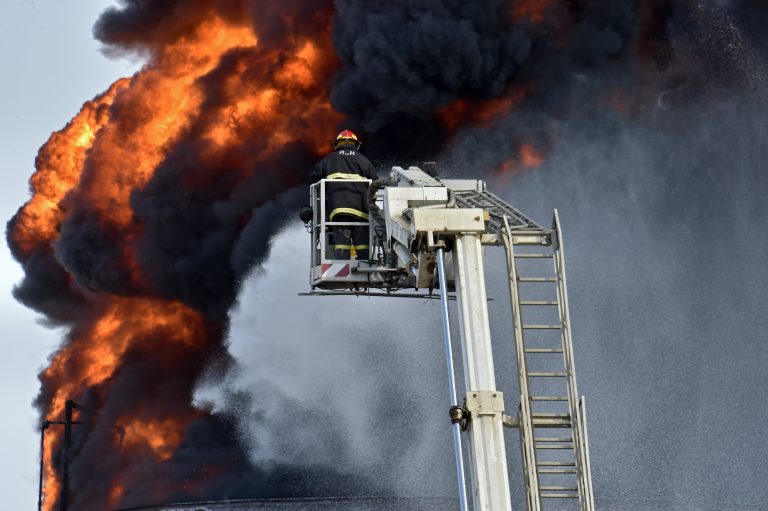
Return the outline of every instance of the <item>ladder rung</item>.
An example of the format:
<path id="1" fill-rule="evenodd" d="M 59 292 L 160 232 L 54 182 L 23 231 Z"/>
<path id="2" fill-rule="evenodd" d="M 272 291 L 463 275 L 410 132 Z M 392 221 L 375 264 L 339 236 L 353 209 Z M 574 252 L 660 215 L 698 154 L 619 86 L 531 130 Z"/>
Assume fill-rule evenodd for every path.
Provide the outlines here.
<path id="1" fill-rule="evenodd" d="M 539 467 L 575 467 L 575 462 L 547 462 L 543 461 L 537 463 L 538 468 Z"/>
<path id="2" fill-rule="evenodd" d="M 557 450 L 574 449 L 574 446 L 571 444 L 566 445 L 564 444 L 551 444 L 545 443 L 540 445 L 535 443 L 534 447 L 537 449 L 552 450 Z"/>
<path id="3" fill-rule="evenodd" d="M 563 428 L 563 429 L 571 427 L 570 418 L 532 418 L 532 424 L 535 429 L 552 428 Z"/>
<path id="4" fill-rule="evenodd" d="M 518 282 L 533 283 L 538 283 L 557 282 L 557 279 L 553 277 L 518 277 Z"/>
<path id="5" fill-rule="evenodd" d="M 571 415 L 567 414 L 557 413 L 541 412 L 537 412 L 532 414 L 532 418 L 556 418 L 569 419 Z"/>
<path id="6" fill-rule="evenodd" d="M 541 468 L 537 470 L 539 474 L 578 474 L 578 471 L 575 469 L 551 469 Z"/>
<path id="7" fill-rule="evenodd" d="M 550 442 L 561 443 L 572 442 L 573 440 L 572 438 L 568 437 L 535 437 L 534 440 L 536 442 Z"/>
<path id="8" fill-rule="evenodd" d="M 579 492 L 578 487 L 555 486 L 541 486 L 539 487 L 540 491 L 554 491 L 575 492 Z"/>
<path id="9" fill-rule="evenodd" d="M 579 497 L 578 493 L 544 493 L 543 490 L 540 494 L 541 499 L 542 498 L 579 498 Z M 574 491 L 578 492 L 578 490 Z"/>
<path id="10" fill-rule="evenodd" d="M 531 372 L 527 373 L 528 378 L 529 377 L 550 377 L 554 378 L 559 377 L 567 377 L 567 373 L 549 372 Z"/>
<path id="11" fill-rule="evenodd" d="M 563 349 L 561 348 L 526 348 L 524 353 L 563 353 Z"/>
<path id="12" fill-rule="evenodd" d="M 568 397 L 560 396 L 530 396 L 530 400 L 535 401 L 568 401 Z"/>
<path id="13" fill-rule="evenodd" d="M 520 305 L 525 306 L 552 306 L 557 305 L 560 303 L 557 301 L 551 301 L 533 300 L 530 300 L 526 301 L 520 301 Z"/>
<path id="14" fill-rule="evenodd" d="M 533 253 L 529 254 L 515 254 L 515 258 L 522 258 L 520 259 L 527 258 L 551 258 L 554 256 L 551 254 L 536 254 Z"/>
<path id="15" fill-rule="evenodd" d="M 558 330 L 562 327 L 559 325 L 524 325 L 521 327 L 525 330 Z"/>

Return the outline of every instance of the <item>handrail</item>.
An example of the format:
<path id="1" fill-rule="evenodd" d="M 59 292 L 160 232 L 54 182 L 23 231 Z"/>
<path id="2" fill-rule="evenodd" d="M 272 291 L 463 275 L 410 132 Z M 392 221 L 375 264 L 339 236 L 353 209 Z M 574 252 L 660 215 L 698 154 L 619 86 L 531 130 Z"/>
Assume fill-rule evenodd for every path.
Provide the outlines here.
<path id="1" fill-rule="evenodd" d="M 348 180 L 322 179 L 310 185 L 310 192 L 311 206 L 313 210 L 313 217 L 311 241 L 311 256 L 310 267 L 315 267 L 320 265 L 323 261 L 332 260 L 326 257 L 327 249 L 327 227 L 344 226 L 370 226 L 370 222 L 342 222 L 326 220 L 327 216 L 326 209 L 326 183 L 331 182 L 331 183 L 340 184 L 346 182 L 353 182 L 357 183 L 366 182 L 370 185 L 372 179 Z M 369 229 L 369 246 L 373 245 L 373 236 L 372 229 Z"/>

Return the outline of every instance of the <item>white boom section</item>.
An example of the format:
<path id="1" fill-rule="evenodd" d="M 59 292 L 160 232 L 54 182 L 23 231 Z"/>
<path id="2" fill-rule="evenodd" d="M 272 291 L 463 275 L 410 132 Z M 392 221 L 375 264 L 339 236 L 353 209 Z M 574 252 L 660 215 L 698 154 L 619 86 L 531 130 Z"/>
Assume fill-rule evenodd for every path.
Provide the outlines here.
<path id="1" fill-rule="evenodd" d="M 456 236 L 454 251 L 454 257 L 465 380 L 467 392 L 467 407 L 472 419 L 469 432 L 470 446 L 470 460 L 473 503 L 475 511 L 511 511 L 511 505 L 503 431 L 502 415 L 504 410 L 503 395 L 496 389 L 480 237 L 477 233 Z"/>
<path id="2" fill-rule="evenodd" d="M 451 181 L 451 194 L 445 183 L 434 179 L 415 168 L 403 169 L 395 166 L 392 173 L 399 186 L 385 188 L 383 194 L 384 212 L 390 249 L 397 254 L 400 266 L 409 269 L 415 274 L 418 287 L 431 287 L 434 273 L 434 255 L 428 251 L 414 250 L 414 245 L 421 245 L 433 250 L 443 247 L 444 241 L 435 239 L 440 236 L 454 239 L 453 256 L 464 366 L 467 411 L 471 414 L 468 437 L 469 442 L 470 487 L 474 511 L 511 511 L 511 504 L 502 421 L 504 406 L 502 393 L 496 390 L 481 245 L 481 238 L 485 231 L 484 212 L 481 208 L 456 208 L 451 195 L 456 190 L 483 190 L 483 181 L 471 180 Z"/>

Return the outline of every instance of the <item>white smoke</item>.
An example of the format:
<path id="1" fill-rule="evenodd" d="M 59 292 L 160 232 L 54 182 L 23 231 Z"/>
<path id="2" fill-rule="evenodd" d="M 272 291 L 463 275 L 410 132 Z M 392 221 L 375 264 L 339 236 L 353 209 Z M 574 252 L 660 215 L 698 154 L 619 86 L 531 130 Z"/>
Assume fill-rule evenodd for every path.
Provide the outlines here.
<path id="1" fill-rule="evenodd" d="M 245 406 L 238 400 L 240 427 L 254 463 L 260 466 L 278 463 L 327 466 L 373 479 L 381 492 L 397 495 L 441 495 L 454 493 L 450 425 L 447 415 L 448 399 L 438 301 L 417 299 L 297 296 L 309 290 L 309 236 L 297 222 L 273 239 L 269 260 L 243 282 L 238 307 L 231 315 L 230 350 L 238 362 L 237 370 L 229 373 L 225 381 L 201 386 L 196 399 L 222 412 L 232 405 L 227 396 L 246 394 Z M 442 461 L 443 469 L 435 470 L 435 459 Z"/>

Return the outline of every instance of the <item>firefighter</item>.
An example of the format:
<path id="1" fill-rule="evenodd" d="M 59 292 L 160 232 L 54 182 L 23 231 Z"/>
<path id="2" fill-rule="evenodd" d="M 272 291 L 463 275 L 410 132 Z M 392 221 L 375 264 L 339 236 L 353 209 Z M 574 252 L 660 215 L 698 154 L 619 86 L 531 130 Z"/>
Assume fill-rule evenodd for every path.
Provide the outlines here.
<path id="1" fill-rule="evenodd" d="M 369 222 L 368 193 L 368 184 L 365 179 L 377 179 L 372 163 L 359 151 L 361 143 L 355 134 L 348 129 L 339 133 L 333 143 L 333 151 L 315 165 L 311 175 L 313 183 L 325 178 L 334 182 L 326 182 L 326 208 L 329 222 Z M 359 259 L 369 259 L 369 231 L 367 226 L 335 226 L 332 230 L 332 240 L 335 259 L 350 259 L 352 248 Z"/>

